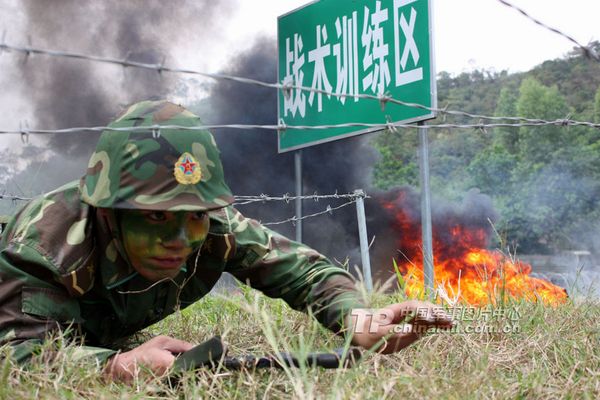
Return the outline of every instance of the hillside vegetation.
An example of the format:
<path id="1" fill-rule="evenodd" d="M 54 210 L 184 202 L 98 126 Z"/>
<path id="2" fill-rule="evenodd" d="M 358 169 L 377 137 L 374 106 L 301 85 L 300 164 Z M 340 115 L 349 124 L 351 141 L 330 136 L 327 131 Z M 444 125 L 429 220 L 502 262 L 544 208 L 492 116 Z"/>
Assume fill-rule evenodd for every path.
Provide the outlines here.
<path id="1" fill-rule="evenodd" d="M 500 215 L 495 227 L 506 241 L 523 252 L 552 252 L 564 249 L 600 250 L 599 220 L 600 214 L 600 129 L 580 126 L 523 126 L 479 129 L 429 129 L 432 190 L 434 197 L 456 201 L 470 190 L 477 189 L 491 197 Z M 600 64 L 574 51 L 563 58 L 545 62 L 528 72 L 513 74 L 505 72 L 475 71 L 454 76 L 440 72 L 437 86 L 439 107 L 490 116 L 508 116 L 548 120 L 567 119 L 600 123 Z M 403 131 L 399 134 L 386 133 L 378 136 L 373 142 L 383 156 L 373 172 L 375 185 L 383 189 L 401 185 L 419 186 L 419 173 L 417 161 L 418 139 L 415 131 Z M 453 123 L 468 124 L 503 122 L 474 119 L 463 116 L 439 115 L 431 124 Z M 600 50 L 600 42 L 594 42 L 595 51 Z"/>

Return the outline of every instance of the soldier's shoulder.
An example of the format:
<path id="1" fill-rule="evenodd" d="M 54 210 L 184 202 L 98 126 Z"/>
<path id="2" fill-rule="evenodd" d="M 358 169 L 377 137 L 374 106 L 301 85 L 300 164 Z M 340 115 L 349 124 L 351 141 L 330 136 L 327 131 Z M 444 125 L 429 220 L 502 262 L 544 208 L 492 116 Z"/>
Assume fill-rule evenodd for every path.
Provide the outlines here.
<path id="1" fill-rule="evenodd" d="M 208 213 L 210 220 L 210 233 L 217 234 L 226 234 L 231 233 L 231 226 L 233 214 L 232 213 L 232 207 L 226 207 L 218 209 L 209 211 Z"/>
<path id="2" fill-rule="evenodd" d="M 39 254 L 50 269 L 56 273 L 63 274 L 80 266 L 89 256 L 93 249 L 93 211 L 91 207 L 81 201 L 77 182 L 72 182 L 53 191 L 33 199 L 18 212 L 9 223 L 3 235 L 2 241 L 4 250 L 14 252 L 23 256 L 32 251 Z"/>
<path id="3" fill-rule="evenodd" d="M 254 229 L 263 230 L 266 228 L 255 220 L 244 216 L 240 211 L 232 206 L 228 206 L 217 210 L 211 211 L 209 213 L 211 224 L 210 230 L 212 233 L 223 234 L 227 233 L 232 234 L 238 234 L 248 230 Z"/>

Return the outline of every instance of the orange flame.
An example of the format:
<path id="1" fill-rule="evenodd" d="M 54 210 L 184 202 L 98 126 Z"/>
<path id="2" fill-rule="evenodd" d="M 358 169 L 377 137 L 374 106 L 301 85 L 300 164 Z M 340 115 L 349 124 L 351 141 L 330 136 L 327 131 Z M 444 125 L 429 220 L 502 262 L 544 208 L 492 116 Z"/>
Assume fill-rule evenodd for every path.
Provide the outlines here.
<path id="1" fill-rule="evenodd" d="M 520 299 L 552 305 L 564 302 L 567 298 L 566 290 L 545 280 L 529 276 L 532 269 L 530 265 L 507 257 L 497 251 L 490 251 L 485 249 L 488 239 L 487 229 L 463 226 L 458 219 L 447 224 L 446 232 L 439 232 L 439 225 L 433 224 L 434 283 L 436 289 L 442 288 L 450 298 L 463 300 L 472 305 L 482 306 L 488 304 L 495 304 L 501 299 Z M 402 275 L 404 290 L 410 298 L 422 297 L 424 279 L 420 224 L 412 219 L 402 210 L 398 210 L 393 203 L 384 203 L 383 207 L 394 214 L 396 228 L 403 234 L 399 242 L 401 255 L 396 261 L 399 271 Z M 398 200 L 403 200 L 401 195 Z"/>

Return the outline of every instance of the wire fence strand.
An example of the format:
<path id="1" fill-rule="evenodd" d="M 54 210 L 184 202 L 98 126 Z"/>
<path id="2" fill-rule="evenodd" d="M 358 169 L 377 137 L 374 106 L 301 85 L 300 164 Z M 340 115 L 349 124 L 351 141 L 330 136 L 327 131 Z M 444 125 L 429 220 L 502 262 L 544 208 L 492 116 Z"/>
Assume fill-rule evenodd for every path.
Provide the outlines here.
<path id="1" fill-rule="evenodd" d="M 104 57 L 79 53 L 56 50 L 38 48 L 30 46 L 10 45 L 12 44 L 0 43 L 0 54 L 2 51 L 23 53 L 27 56 L 34 55 L 43 55 L 51 57 L 67 58 L 115 65 L 123 67 L 130 67 L 155 71 L 160 74 L 164 72 L 201 76 L 218 80 L 224 80 L 255 85 L 272 88 L 278 88 L 280 85 L 265 82 L 253 79 L 217 73 L 212 73 L 189 69 L 185 69 L 170 67 L 163 64 L 151 63 L 146 63 L 109 57 Z"/>
<path id="2" fill-rule="evenodd" d="M 0 194 L 0 200 L 22 201 L 29 201 L 33 199 L 34 198 L 28 197 L 18 196 L 14 195 L 10 195 Z"/>
<path id="3" fill-rule="evenodd" d="M 331 214 L 335 211 L 348 206 L 352 204 L 356 203 L 356 199 L 349 201 L 338 206 L 332 208 L 329 204 L 324 211 L 319 212 L 312 214 L 307 215 L 300 217 L 294 216 L 288 219 L 282 221 L 274 222 L 262 223 L 262 225 L 267 226 L 279 225 L 287 223 L 295 223 L 306 219 L 315 217 L 320 216 L 326 214 Z"/>
<path id="4" fill-rule="evenodd" d="M 323 199 L 347 199 L 368 198 L 370 198 L 363 193 L 354 193 L 340 194 L 336 193 L 328 195 L 319 195 L 316 193 L 312 195 L 296 196 L 290 196 L 289 194 L 285 194 L 282 196 L 270 196 L 263 194 L 256 196 L 242 196 L 238 195 L 234 196 L 235 200 L 234 205 L 243 205 L 255 203 L 262 203 L 272 201 L 282 201 L 287 203 L 298 200 L 312 200 L 316 202 Z"/>
<path id="5" fill-rule="evenodd" d="M 259 202 L 270 202 L 277 201 L 289 203 L 290 201 L 301 200 L 309 200 L 318 201 L 324 199 L 350 199 L 349 201 L 337 206 L 333 207 L 329 205 L 322 211 L 306 215 L 299 217 L 295 215 L 293 217 L 280 221 L 262 223 L 262 225 L 267 226 L 281 225 L 286 223 L 290 223 L 294 224 L 305 219 L 312 218 L 326 214 L 331 214 L 335 211 L 355 203 L 358 198 L 371 198 L 361 191 L 360 191 L 355 193 L 341 194 L 336 193 L 327 195 L 320 195 L 316 194 L 303 196 L 289 196 L 287 193 L 282 196 L 270 196 L 263 194 L 256 196 L 234 196 L 235 202 L 231 205 L 244 205 Z M 0 200 L 25 201 L 29 201 L 33 199 L 32 197 L 25 197 L 13 195 L 0 194 Z"/>
<path id="6" fill-rule="evenodd" d="M 348 98 L 365 99 L 379 102 L 383 110 L 388 103 L 411 108 L 426 110 L 436 114 L 459 116 L 476 119 L 495 121 L 538 122 L 542 120 L 511 116 L 491 116 L 471 113 L 460 110 L 450 110 L 446 108 L 432 107 L 421 104 L 402 101 L 384 93 L 375 95 L 363 93 L 349 95 L 316 88 L 290 84 L 272 83 L 249 78 L 217 73 L 212 73 L 195 70 L 170 67 L 161 64 L 145 63 L 121 59 L 54 50 L 0 43 L 0 51 L 24 53 L 27 57 L 32 54 L 44 55 L 52 57 L 62 57 L 116 65 L 123 67 L 132 67 L 155 71 L 160 74 L 164 72 L 197 75 L 217 80 L 224 80 L 282 90 L 283 94 L 288 94 L 293 90 L 297 90 L 341 98 Z M 52 130 L 38 129 L 31 133 L 61 133 L 66 130 Z M 218 125 L 214 127 L 222 127 L 247 129 L 246 125 Z M 22 133 L 17 131 L 0 131 L 0 133 Z M 584 124 L 590 123 L 583 121 L 572 121 Z M 593 49 L 585 48 L 593 53 Z M 96 128 L 89 128 L 86 130 L 93 130 Z"/>
<path id="7" fill-rule="evenodd" d="M 291 196 L 287 193 L 280 196 L 273 196 L 265 194 L 255 195 L 235 195 L 233 205 L 243 205 L 258 202 L 265 202 L 282 201 L 288 203 L 297 200 L 309 200 L 318 201 L 324 199 L 350 199 L 354 200 L 358 198 L 370 198 L 363 191 L 343 194 L 338 193 L 321 195 L 315 193 L 311 195 L 295 196 Z M 0 199 L 8 200 L 29 201 L 33 199 L 33 197 L 28 197 L 6 194 L 0 194 Z"/>
<path id="8" fill-rule="evenodd" d="M 394 132 L 400 129 L 475 129 L 484 130 L 493 128 L 506 127 L 579 126 L 594 128 L 600 128 L 600 123 L 571 120 L 568 116 L 564 119 L 550 120 L 537 120 L 515 123 L 488 123 L 460 124 L 438 124 L 420 125 L 390 122 L 384 123 L 370 123 L 354 122 L 338 124 L 316 125 L 288 125 L 281 121 L 276 125 L 230 124 L 216 124 L 191 126 L 169 125 L 153 125 L 115 128 L 107 126 L 85 127 L 77 127 L 61 129 L 32 129 L 10 130 L 0 130 L 0 134 L 20 134 L 25 142 L 30 134 L 57 134 L 112 131 L 123 132 L 152 132 L 159 137 L 161 130 L 175 130 L 188 131 L 224 129 L 247 130 L 269 130 L 281 132 L 297 130 L 321 130 L 352 127 L 360 127 L 375 131 L 387 129 Z"/>
<path id="9" fill-rule="evenodd" d="M 538 25 L 544 28 L 565 38 L 570 41 L 582 50 L 583 53 L 586 57 L 595 61 L 600 62 L 600 56 L 596 53 L 594 49 L 589 46 L 586 46 L 580 43 L 571 36 L 563 32 L 556 28 L 550 26 L 544 23 L 532 16 L 527 12 L 521 8 L 505 0 L 496 0 L 504 5 L 517 11 Z"/>

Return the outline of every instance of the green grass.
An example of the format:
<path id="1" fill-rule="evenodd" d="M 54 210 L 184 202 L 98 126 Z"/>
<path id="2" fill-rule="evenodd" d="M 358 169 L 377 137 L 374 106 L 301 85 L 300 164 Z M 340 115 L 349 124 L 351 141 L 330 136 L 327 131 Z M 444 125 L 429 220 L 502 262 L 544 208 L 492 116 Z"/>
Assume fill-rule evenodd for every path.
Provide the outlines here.
<path id="1" fill-rule="evenodd" d="M 600 304 L 588 301 L 570 302 L 554 308 L 534 304 L 513 302 L 509 307 L 519 310 L 520 318 L 515 321 L 515 315 L 490 315 L 486 324 L 498 328 L 515 324 L 520 328 L 518 333 L 463 333 L 467 326 L 476 326 L 477 322 L 460 320 L 458 332 L 430 334 L 412 346 L 394 355 L 368 354 L 357 368 L 343 370 L 297 369 L 244 371 L 202 371 L 186 373 L 177 384 L 147 376 L 131 385 L 105 381 L 100 377 L 101 366 L 68 359 L 69 351 L 64 351 L 51 363 L 38 362 L 25 369 L 16 366 L 5 356 L 0 363 L 0 398 L 95 398 L 221 398 L 234 399 L 263 398 L 342 398 L 356 399 L 435 398 L 461 399 L 466 398 L 598 398 L 600 394 Z M 211 296 L 146 330 L 152 335 L 164 334 L 197 343 L 219 333 L 229 345 L 230 355 L 252 354 L 259 355 L 279 351 L 321 351 L 344 345 L 344 341 L 325 330 L 305 315 L 291 310 L 280 301 L 268 299 L 249 289 L 226 298 Z M 398 296 L 376 295 L 373 303 L 380 304 L 404 300 Z M 60 337 L 54 345 L 61 345 Z"/>

